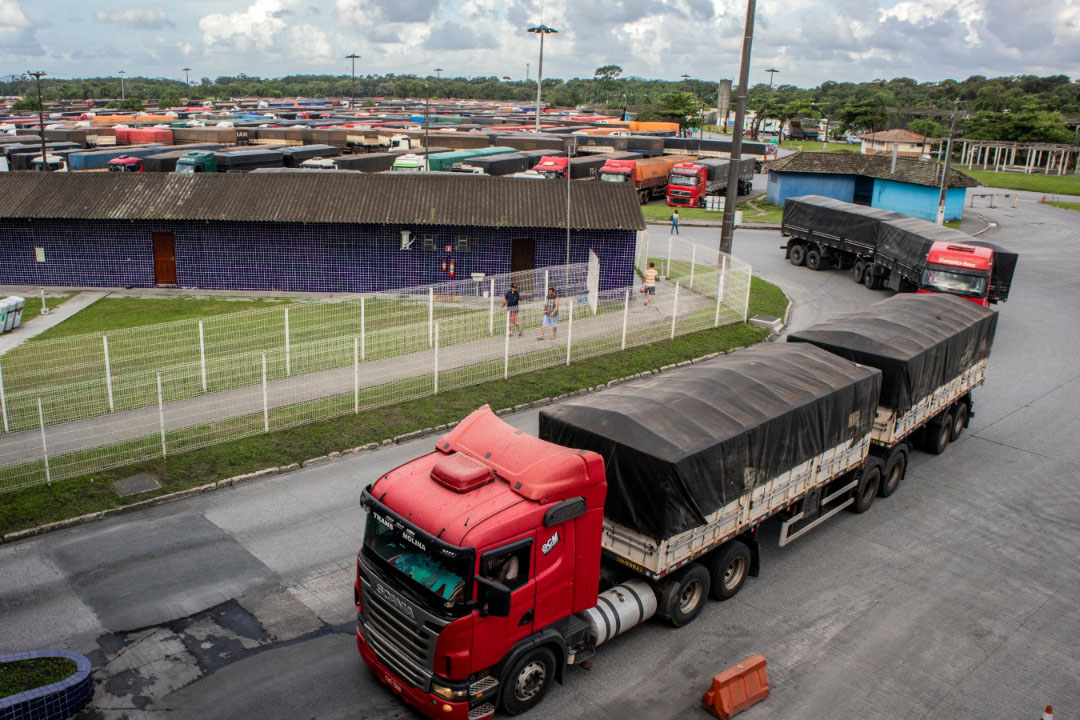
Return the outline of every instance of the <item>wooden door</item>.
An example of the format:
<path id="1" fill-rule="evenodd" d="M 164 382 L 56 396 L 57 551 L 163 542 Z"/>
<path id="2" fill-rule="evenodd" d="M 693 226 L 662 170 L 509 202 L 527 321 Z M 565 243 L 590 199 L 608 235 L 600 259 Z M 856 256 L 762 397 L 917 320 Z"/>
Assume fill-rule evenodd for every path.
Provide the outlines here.
<path id="1" fill-rule="evenodd" d="M 167 232 L 156 232 L 152 234 L 155 272 L 155 281 L 157 285 L 177 285 L 177 277 L 174 234 Z"/>
<path id="2" fill-rule="evenodd" d="M 511 249 L 511 272 L 515 273 L 535 270 L 535 240 L 530 238 L 518 238 L 512 240 Z M 526 273 L 515 278 L 519 283 L 519 289 L 523 298 L 530 297 L 533 293 L 533 273 Z"/>

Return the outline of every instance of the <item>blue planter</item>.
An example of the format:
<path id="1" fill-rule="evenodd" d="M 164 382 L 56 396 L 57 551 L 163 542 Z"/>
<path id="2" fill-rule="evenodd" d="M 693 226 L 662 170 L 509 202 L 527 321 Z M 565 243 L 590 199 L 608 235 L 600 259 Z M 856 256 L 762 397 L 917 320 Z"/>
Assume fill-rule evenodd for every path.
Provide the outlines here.
<path id="1" fill-rule="evenodd" d="M 73 674 L 59 682 L 0 699 L 0 720 L 57 720 L 69 717 L 83 708 L 93 696 L 92 668 L 89 660 L 81 654 L 59 650 L 39 650 L 0 655 L 0 663 L 51 657 L 62 657 L 74 661 L 78 667 Z"/>

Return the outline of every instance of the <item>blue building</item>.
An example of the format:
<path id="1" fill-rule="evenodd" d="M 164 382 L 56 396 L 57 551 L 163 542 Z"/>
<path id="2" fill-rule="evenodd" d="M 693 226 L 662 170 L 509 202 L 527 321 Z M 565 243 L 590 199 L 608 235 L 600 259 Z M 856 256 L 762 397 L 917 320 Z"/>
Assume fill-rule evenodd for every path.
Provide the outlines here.
<path id="1" fill-rule="evenodd" d="M 936 162 L 910 158 L 860 154 L 841 152 L 800 152 L 777 160 L 768 166 L 767 201 L 781 207 L 787 198 L 813 194 L 905 214 L 931 221 L 936 219 L 941 179 L 942 165 Z M 945 221 L 961 220 L 967 188 L 980 185 L 975 179 L 950 168 L 946 192 Z"/>

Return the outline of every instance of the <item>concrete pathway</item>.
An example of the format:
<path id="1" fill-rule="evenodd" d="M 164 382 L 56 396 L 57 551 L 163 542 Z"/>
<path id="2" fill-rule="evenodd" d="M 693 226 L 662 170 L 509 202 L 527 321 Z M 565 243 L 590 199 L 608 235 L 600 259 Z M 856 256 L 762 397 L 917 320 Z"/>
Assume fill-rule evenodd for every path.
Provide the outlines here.
<path id="1" fill-rule="evenodd" d="M 0 355 L 4 354 L 32 338 L 59 324 L 110 293 L 100 291 L 81 292 L 50 311 L 48 315 L 40 315 L 17 329 L 0 336 Z"/>

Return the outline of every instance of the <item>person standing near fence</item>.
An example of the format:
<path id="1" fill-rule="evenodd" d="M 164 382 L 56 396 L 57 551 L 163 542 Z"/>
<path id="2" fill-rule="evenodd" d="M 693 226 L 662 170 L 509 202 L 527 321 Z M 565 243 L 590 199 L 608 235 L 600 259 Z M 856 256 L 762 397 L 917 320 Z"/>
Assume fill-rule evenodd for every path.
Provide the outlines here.
<path id="1" fill-rule="evenodd" d="M 512 283 L 509 290 L 505 293 L 502 307 L 508 309 L 508 323 L 511 328 L 517 328 L 518 335 L 521 336 L 522 332 L 518 320 L 518 315 L 520 300 L 520 294 L 517 283 Z"/>
<path id="2" fill-rule="evenodd" d="M 669 234 L 679 235 L 679 217 L 678 212 L 676 209 L 671 216 L 671 226 Z"/>
<path id="3" fill-rule="evenodd" d="M 656 283 L 659 274 L 655 267 L 655 263 L 650 261 L 649 266 L 644 275 L 644 279 L 642 291 L 645 295 L 645 307 L 649 306 L 656 292 Z"/>
<path id="4" fill-rule="evenodd" d="M 541 333 L 537 341 L 543 341 L 548 327 L 552 327 L 552 341 L 556 340 L 558 327 L 558 315 L 559 301 L 554 287 L 549 287 L 544 306 Z"/>

